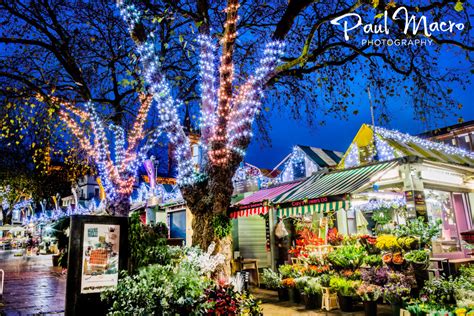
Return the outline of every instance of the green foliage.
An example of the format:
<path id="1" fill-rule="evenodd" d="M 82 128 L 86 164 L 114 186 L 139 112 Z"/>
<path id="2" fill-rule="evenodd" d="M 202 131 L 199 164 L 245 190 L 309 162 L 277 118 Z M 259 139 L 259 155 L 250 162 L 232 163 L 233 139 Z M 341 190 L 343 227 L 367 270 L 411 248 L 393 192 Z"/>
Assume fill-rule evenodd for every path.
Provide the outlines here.
<path id="1" fill-rule="evenodd" d="M 424 264 L 428 262 L 429 260 L 429 253 L 428 251 L 424 249 L 419 249 L 421 250 L 413 250 L 409 252 L 406 253 L 404 257 L 408 262 L 411 262 L 419 264 Z"/>
<path id="2" fill-rule="evenodd" d="M 130 219 L 129 234 L 131 257 L 130 259 L 132 271 L 136 270 L 147 265 L 157 263 L 162 264 L 166 264 L 170 262 L 172 255 L 170 252 L 170 248 L 166 246 L 167 229 L 165 223 L 158 223 L 153 226 L 144 226 L 141 222 L 138 213 L 133 213 Z"/>
<path id="3" fill-rule="evenodd" d="M 383 263 L 381 255 L 375 254 L 371 254 L 373 255 L 368 255 L 363 258 L 363 263 L 368 266 L 371 267 L 378 267 L 382 266 Z"/>
<path id="4" fill-rule="evenodd" d="M 354 269 L 359 267 L 362 263 L 364 258 L 367 254 L 364 248 L 356 245 L 347 245 L 338 248 L 328 254 L 327 258 L 330 263 L 336 268 L 341 269 Z"/>
<path id="5" fill-rule="evenodd" d="M 296 277 L 296 274 L 294 270 L 292 265 L 288 264 L 284 264 L 286 265 L 281 265 L 279 268 L 279 272 L 280 272 L 282 279 L 293 277 Z"/>
<path id="6" fill-rule="evenodd" d="M 308 281 L 311 278 L 306 276 L 301 276 L 294 279 L 295 284 L 295 288 L 299 290 L 299 291 L 303 291 L 306 286 Z"/>
<path id="7" fill-rule="evenodd" d="M 306 283 L 305 288 L 304 286 L 303 292 L 308 295 L 311 295 L 322 294 L 322 286 L 320 280 L 317 278 L 309 278 Z"/>
<path id="8" fill-rule="evenodd" d="M 393 216 L 392 215 L 393 212 L 391 208 L 381 208 L 373 211 L 372 220 L 378 224 L 383 225 L 387 224 L 391 221 Z"/>
<path id="9" fill-rule="evenodd" d="M 254 296 L 248 293 L 240 293 L 242 294 L 237 294 L 237 297 L 240 302 L 240 311 L 241 315 L 250 315 L 254 316 L 263 315 L 263 309 L 260 304 L 261 304 L 261 301 L 257 300 Z"/>
<path id="10" fill-rule="evenodd" d="M 360 281 L 350 280 L 347 279 L 339 276 L 333 276 L 330 280 L 330 285 L 331 289 L 337 292 L 342 296 L 355 296 L 356 294 L 356 290 L 359 286 L 361 282 Z"/>
<path id="11" fill-rule="evenodd" d="M 430 245 L 432 239 L 440 234 L 442 221 L 439 219 L 433 222 L 426 222 L 423 217 L 418 217 L 417 219 L 409 220 L 406 225 L 402 225 L 397 228 L 392 232 L 398 237 L 415 236 L 420 238 L 420 246 Z"/>
<path id="12" fill-rule="evenodd" d="M 428 303 L 435 304 L 435 305 L 444 306 L 455 303 L 455 297 L 454 299 L 455 291 L 455 284 L 452 277 L 446 278 L 440 277 L 427 281 L 420 294 L 420 297 L 425 297 Z"/>
<path id="13" fill-rule="evenodd" d="M 262 281 L 269 289 L 275 289 L 280 288 L 282 287 L 281 283 L 281 279 L 282 279 L 280 274 L 268 268 L 267 268 L 263 270 Z"/>
<path id="14" fill-rule="evenodd" d="M 232 228 L 232 224 L 230 219 L 228 216 L 221 214 L 214 216 L 212 220 L 212 224 L 215 236 L 220 239 L 221 239 L 231 234 Z"/>
<path id="15" fill-rule="evenodd" d="M 120 280 L 115 291 L 107 291 L 101 294 L 101 298 L 113 303 L 109 311 L 109 315 L 173 315 L 177 314 L 186 315 L 199 315 L 203 313 L 205 299 L 204 292 L 211 284 L 210 280 L 199 276 L 196 270 L 189 265 L 176 266 L 155 264 L 141 269 L 137 275 L 132 276 L 124 274 Z"/>

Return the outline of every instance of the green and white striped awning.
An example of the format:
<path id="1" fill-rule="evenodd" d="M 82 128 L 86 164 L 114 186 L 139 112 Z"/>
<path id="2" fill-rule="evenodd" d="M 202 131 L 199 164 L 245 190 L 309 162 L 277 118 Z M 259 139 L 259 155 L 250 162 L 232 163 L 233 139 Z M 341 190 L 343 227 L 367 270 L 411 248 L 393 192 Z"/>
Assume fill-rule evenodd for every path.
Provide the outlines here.
<path id="1" fill-rule="evenodd" d="M 343 201 L 335 201 L 331 202 L 316 204 L 307 205 L 291 207 L 282 208 L 277 210 L 277 216 L 281 217 L 286 216 L 288 217 L 306 214 L 310 214 L 326 212 L 331 211 L 336 211 L 340 209 L 346 208 L 346 204 L 349 202 Z"/>
<path id="2" fill-rule="evenodd" d="M 386 172 L 399 164 L 399 160 L 379 163 L 355 168 L 332 171 L 326 174 L 319 173 L 315 174 L 300 184 L 274 198 L 272 201 L 277 208 L 279 216 L 293 216 L 301 214 L 310 214 L 331 211 L 336 211 L 340 209 L 349 207 L 349 202 L 343 199 L 344 195 L 356 192 L 364 186 L 373 181 L 374 177 L 378 178 Z M 324 203 L 313 202 L 318 199 Z"/>
<path id="3" fill-rule="evenodd" d="M 291 202 L 324 197 L 338 196 L 355 192 L 362 187 L 370 182 L 373 177 L 378 176 L 382 176 L 385 172 L 399 164 L 399 160 L 379 163 L 353 168 L 333 171 L 323 175 L 317 173 L 295 187 L 279 195 L 272 200 L 274 205 L 279 205 Z"/>

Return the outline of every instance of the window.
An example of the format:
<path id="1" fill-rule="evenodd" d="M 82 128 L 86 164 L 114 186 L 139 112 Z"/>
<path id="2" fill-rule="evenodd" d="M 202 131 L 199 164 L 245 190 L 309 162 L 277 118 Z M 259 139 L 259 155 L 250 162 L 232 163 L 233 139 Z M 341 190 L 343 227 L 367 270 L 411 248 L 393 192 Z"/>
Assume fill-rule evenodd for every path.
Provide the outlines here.
<path id="1" fill-rule="evenodd" d="M 433 253 L 448 253 L 461 251 L 458 228 L 456 221 L 455 211 L 453 205 L 451 194 L 448 192 L 433 190 L 425 190 L 426 201 L 428 218 L 430 222 L 434 222 L 439 219 L 441 220 L 441 233 L 440 237 L 433 240 Z"/>
<path id="2" fill-rule="evenodd" d="M 471 150 L 470 146 L 469 135 L 462 135 L 457 138 L 458 147 L 469 151 L 470 150 Z"/>

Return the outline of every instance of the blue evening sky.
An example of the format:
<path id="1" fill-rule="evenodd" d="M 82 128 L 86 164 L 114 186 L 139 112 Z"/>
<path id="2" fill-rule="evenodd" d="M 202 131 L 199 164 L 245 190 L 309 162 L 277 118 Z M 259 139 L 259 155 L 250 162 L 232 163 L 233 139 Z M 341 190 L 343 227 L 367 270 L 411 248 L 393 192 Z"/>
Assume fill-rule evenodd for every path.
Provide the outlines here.
<path id="1" fill-rule="evenodd" d="M 362 123 L 371 123 L 370 107 L 368 97 L 360 97 L 360 105 L 356 108 L 360 111 L 358 115 L 350 115 L 346 121 L 331 117 L 327 117 L 325 126 L 315 125 L 311 127 L 304 121 L 296 121 L 290 118 L 289 113 L 275 111 L 268 113 L 271 127 L 269 134 L 271 141 L 271 146 L 264 144 L 255 136 L 248 149 L 245 161 L 262 168 L 274 168 L 291 150 L 293 145 L 300 144 L 345 152 Z M 413 108 L 407 104 L 408 98 L 402 98 L 387 100 L 387 107 L 391 115 L 391 120 L 385 127 L 414 135 L 429 130 L 457 124 L 460 116 L 466 121 L 474 120 L 474 86 L 472 82 L 465 91 L 454 88 L 453 96 L 455 100 L 463 105 L 462 109 L 452 110 L 446 119 L 440 120 L 431 120 L 425 123 L 415 119 L 413 113 Z M 366 91 L 357 91 L 356 95 L 367 96 Z M 466 75 L 470 76 L 469 65 L 465 64 Z M 319 116 L 323 113 L 314 113 L 315 116 Z"/>

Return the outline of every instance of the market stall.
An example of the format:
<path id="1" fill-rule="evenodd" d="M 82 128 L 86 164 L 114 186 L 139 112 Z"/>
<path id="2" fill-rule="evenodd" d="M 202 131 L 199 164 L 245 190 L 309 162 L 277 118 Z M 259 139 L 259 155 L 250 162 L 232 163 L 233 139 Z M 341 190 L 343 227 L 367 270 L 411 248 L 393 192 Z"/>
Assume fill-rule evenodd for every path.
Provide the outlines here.
<path id="1" fill-rule="evenodd" d="M 230 216 L 233 220 L 233 239 L 234 251 L 238 251 L 241 257 L 258 259 L 259 265 L 264 267 L 272 265 L 274 238 L 273 233 L 274 229 L 273 208 L 269 202 L 276 196 L 296 186 L 300 181 L 295 181 L 278 185 L 258 191 L 233 203 L 230 212 Z"/>

